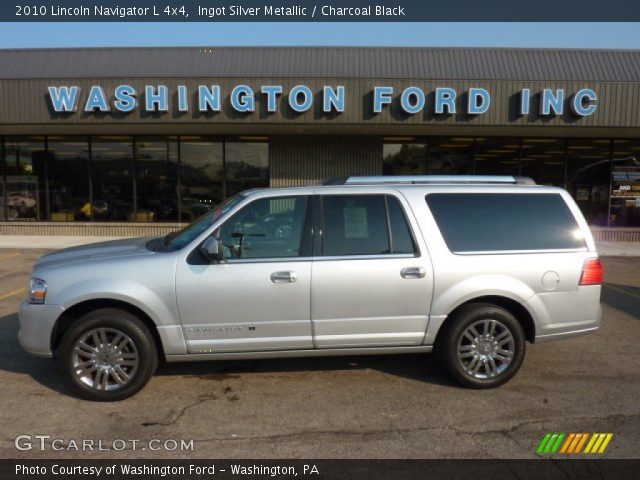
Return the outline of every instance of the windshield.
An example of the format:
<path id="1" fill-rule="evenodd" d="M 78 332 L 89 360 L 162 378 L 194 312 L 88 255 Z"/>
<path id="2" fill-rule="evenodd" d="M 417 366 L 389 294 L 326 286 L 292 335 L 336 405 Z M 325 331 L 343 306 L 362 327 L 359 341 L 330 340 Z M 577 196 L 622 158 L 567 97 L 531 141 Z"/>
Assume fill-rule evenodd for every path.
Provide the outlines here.
<path id="1" fill-rule="evenodd" d="M 245 198 L 239 194 L 231 197 L 224 202 L 216 206 L 210 211 L 183 228 L 175 232 L 171 232 L 163 238 L 161 243 L 157 247 L 157 251 L 176 251 L 183 248 L 205 231 L 225 214 Z"/>

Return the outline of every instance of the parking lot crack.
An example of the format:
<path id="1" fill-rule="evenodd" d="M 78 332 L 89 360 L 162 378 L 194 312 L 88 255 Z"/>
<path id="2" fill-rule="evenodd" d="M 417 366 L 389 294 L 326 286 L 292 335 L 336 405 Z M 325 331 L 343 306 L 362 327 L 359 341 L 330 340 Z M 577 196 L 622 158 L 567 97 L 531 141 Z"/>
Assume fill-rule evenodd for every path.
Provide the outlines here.
<path id="1" fill-rule="evenodd" d="M 142 425 L 145 426 L 172 426 L 179 422 L 186 413 L 191 409 L 201 405 L 209 401 L 216 400 L 218 397 L 214 395 L 206 395 L 200 397 L 197 401 L 182 407 L 172 419 L 166 422 L 143 422 Z"/>

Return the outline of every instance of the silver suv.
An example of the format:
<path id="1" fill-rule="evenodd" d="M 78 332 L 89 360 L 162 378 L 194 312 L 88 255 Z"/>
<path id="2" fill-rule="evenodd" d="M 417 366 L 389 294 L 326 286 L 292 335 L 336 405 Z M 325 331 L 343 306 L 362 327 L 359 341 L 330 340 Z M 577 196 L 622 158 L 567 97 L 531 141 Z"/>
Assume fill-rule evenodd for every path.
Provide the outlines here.
<path id="1" fill-rule="evenodd" d="M 517 177 L 467 176 L 424 176 L 420 177 L 354 177 L 335 179 L 318 186 L 252 190 L 236 195 L 180 231 L 158 238 L 126 239 L 61 250 L 41 257 L 33 268 L 28 298 L 20 307 L 20 342 L 32 354 L 58 359 L 70 384 L 81 397 L 97 400 L 121 400 L 140 390 L 155 372 L 160 356 L 169 362 L 203 360 L 342 355 L 391 354 L 435 351 L 454 380 L 468 388 L 495 388 L 514 376 L 524 360 L 526 341 L 538 343 L 595 331 L 601 322 L 600 294 L 603 272 L 589 228 L 572 198 L 563 189 L 536 185 L 529 179 Z"/>

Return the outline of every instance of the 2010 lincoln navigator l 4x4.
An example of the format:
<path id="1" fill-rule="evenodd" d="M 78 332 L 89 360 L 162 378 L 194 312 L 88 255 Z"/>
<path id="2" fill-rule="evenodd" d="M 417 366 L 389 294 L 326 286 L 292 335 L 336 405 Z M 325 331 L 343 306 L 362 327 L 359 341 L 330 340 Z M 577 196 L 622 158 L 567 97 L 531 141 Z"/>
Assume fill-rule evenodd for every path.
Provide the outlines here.
<path id="1" fill-rule="evenodd" d="M 154 374 L 160 355 L 170 362 L 180 361 L 365 354 L 394 354 L 435 351 L 454 380 L 468 388 L 498 387 L 515 375 L 524 360 L 526 341 L 535 343 L 565 338 L 597 330 L 601 320 L 600 294 L 603 273 L 590 230 L 574 201 L 563 189 L 536 185 L 529 179 L 509 177 L 426 176 L 422 177 L 348 177 L 309 187 L 252 190 L 236 195 L 183 229 L 162 238 L 126 239 L 67 249 L 42 256 L 33 267 L 28 299 L 20 307 L 20 342 L 32 354 L 57 358 L 74 390 L 83 397 L 96 400 L 121 400 L 140 390 Z"/>

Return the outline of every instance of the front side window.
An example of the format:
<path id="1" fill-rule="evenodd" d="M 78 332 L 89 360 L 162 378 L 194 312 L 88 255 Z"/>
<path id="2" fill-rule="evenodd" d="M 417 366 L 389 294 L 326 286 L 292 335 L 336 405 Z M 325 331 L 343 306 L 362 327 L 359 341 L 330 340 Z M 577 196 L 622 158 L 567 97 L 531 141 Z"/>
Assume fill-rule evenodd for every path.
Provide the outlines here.
<path id="1" fill-rule="evenodd" d="M 464 193 L 434 193 L 426 196 L 426 201 L 450 250 L 455 253 L 472 252 L 546 250 L 580 249 L 586 246 L 584 237 L 573 215 L 561 195 L 553 193 L 547 194 Z"/>
<path id="2" fill-rule="evenodd" d="M 414 243 L 401 206 L 395 197 L 387 195 L 332 195 L 323 197 L 322 208 L 322 256 L 406 254 L 413 254 L 415 250 Z"/>
<path id="3" fill-rule="evenodd" d="M 223 255 L 225 259 L 251 259 L 296 257 L 302 255 L 302 246 L 306 209 L 306 196 L 301 196 L 290 197 L 268 198 L 256 200 L 242 209 L 221 226 L 216 233 L 222 244 Z"/>

